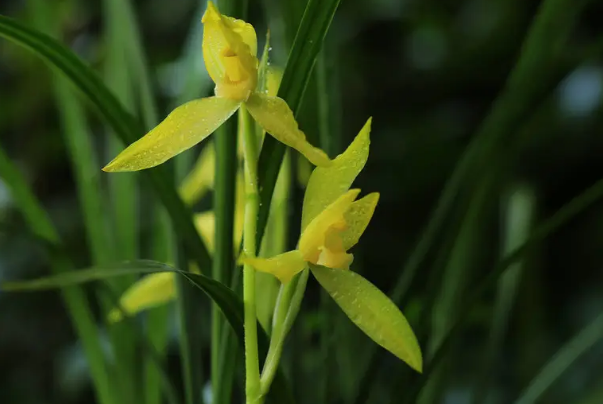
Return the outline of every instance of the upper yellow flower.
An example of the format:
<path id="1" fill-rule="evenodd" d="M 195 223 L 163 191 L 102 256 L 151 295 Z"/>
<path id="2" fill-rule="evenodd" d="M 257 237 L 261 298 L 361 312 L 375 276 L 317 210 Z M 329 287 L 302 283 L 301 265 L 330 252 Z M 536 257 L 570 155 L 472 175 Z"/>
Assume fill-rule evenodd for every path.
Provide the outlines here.
<path id="1" fill-rule="evenodd" d="M 302 218 L 302 232 L 297 249 L 268 259 L 258 258 L 244 258 L 245 262 L 251 265 L 259 271 L 271 273 L 284 283 L 288 282 L 293 276 L 311 264 L 337 269 L 348 269 L 353 260 L 353 255 L 348 252 L 358 241 L 372 217 L 379 198 L 379 193 L 372 193 L 357 201 L 355 201 L 361 190 L 355 189 L 349 190 L 352 183 L 364 166 L 368 157 L 370 128 L 370 118 L 354 141 L 343 154 L 339 155 L 329 167 L 315 169 L 310 178 L 304 199 Z"/>
<path id="2" fill-rule="evenodd" d="M 208 2 L 208 7 L 202 19 L 204 26 L 203 55 L 208 73 L 215 83 L 215 96 L 194 100 L 177 108 L 168 115 L 165 120 L 143 137 L 129 146 L 102 170 L 107 171 L 136 171 L 156 166 L 192 147 L 210 135 L 244 104 L 256 122 L 268 133 L 281 142 L 299 151 L 311 162 L 318 166 L 326 166 L 330 164 L 328 156 L 321 150 L 313 146 L 307 141 L 304 133 L 300 130 L 292 112 L 284 100 L 256 91 L 258 78 L 257 39 L 253 26 L 241 20 L 221 15 L 212 2 Z"/>

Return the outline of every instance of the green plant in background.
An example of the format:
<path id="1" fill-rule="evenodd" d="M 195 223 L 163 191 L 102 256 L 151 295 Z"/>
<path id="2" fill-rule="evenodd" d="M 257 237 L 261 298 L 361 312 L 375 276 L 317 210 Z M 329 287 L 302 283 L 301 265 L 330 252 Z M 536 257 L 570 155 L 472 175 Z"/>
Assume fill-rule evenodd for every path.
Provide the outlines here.
<path id="1" fill-rule="evenodd" d="M 508 237 L 493 269 L 475 285 L 472 272 L 482 263 L 484 221 L 508 179 L 501 175 L 508 137 L 516 133 L 532 111 L 576 64 L 601 52 L 599 43 L 550 69 L 586 1 L 542 0 L 506 86 L 458 163 L 416 247 L 410 250 L 408 259 L 388 297 L 364 277 L 382 276 L 380 263 L 355 261 L 350 251 L 370 223 L 380 195 L 374 192 L 357 200 L 360 189 L 349 189 L 368 161 L 371 119 L 344 152 L 332 160 L 317 145 L 332 155 L 345 148 L 334 129 L 333 86 L 326 86 L 329 66 L 336 58 L 329 48 L 319 54 L 339 0 L 264 2 L 273 35 L 286 37 L 290 51 L 280 89 L 269 62 L 270 38 L 259 61 L 255 28 L 247 22 L 247 0 L 221 0 L 217 5 L 200 1 L 198 17 L 202 15 L 203 39 L 193 53 L 202 53 L 215 95 L 191 101 L 196 90 L 187 87 L 178 98 L 182 104 L 158 125 L 147 68 L 133 11 L 128 1 L 106 0 L 108 63 L 107 86 L 71 52 L 50 37 L 0 15 L 0 35 L 33 50 L 66 76 L 52 78 L 85 219 L 93 267 L 76 271 L 63 241 L 16 165 L 0 150 L 0 173 L 21 209 L 31 232 L 48 244 L 53 276 L 26 282 L 2 282 L 2 290 L 37 290 L 60 287 L 87 358 L 97 399 L 101 404 L 143 403 L 223 404 L 236 401 L 240 385 L 244 384 L 247 403 L 296 403 L 295 399 L 338 403 L 393 402 L 432 404 L 440 402 L 460 360 L 471 360 L 470 352 L 454 349 L 474 307 L 484 308 L 483 294 L 499 282 L 493 317 L 482 322 L 491 331 L 480 368 L 488 370 L 497 364 L 523 278 L 533 269 L 525 258 L 528 250 L 603 196 L 603 185 L 599 181 L 538 225 L 531 226 L 535 198 L 528 207 L 509 201 L 507 221 L 500 226 Z M 110 175 L 114 212 L 101 210 L 102 181 L 89 181 L 96 171 L 87 118 L 68 86 L 69 80 L 98 108 L 109 127 L 128 147 L 105 167 L 104 171 L 143 171 L 161 206 L 153 213 L 151 261 L 135 259 L 146 255 L 135 216 L 139 189 L 135 174 Z M 602 339 L 602 316 L 598 316 L 565 346 L 522 389 L 518 403 L 535 403 L 571 365 Z M 166 372 L 167 312 L 154 310 L 175 299 L 177 305 L 182 382 Z M 287 243 L 289 219 L 295 174 L 304 193 L 299 237 L 294 248 Z M 58 38 L 60 22 L 45 2 L 31 0 L 35 27 Z M 473 384 L 473 403 L 487 402 L 494 389 L 493 375 L 482 372 Z M 89 300 L 78 288 L 82 283 L 102 280 L 95 296 L 101 304 L 100 321 L 95 321 Z M 311 272 L 325 292 L 318 311 L 313 311 L 314 299 L 303 301 Z M 379 345 L 409 365 L 380 372 Z M 206 142 L 194 167 L 189 168 L 191 154 L 180 155 L 216 131 L 218 137 Z M 377 344 L 354 346 L 353 323 Z M 212 209 L 193 214 L 210 190 L 215 191 Z M 298 116 L 305 93 L 304 110 L 316 109 L 317 123 Z M 207 345 L 211 354 L 209 375 L 202 374 L 202 353 Z M 417 275 L 427 265 L 428 288 L 415 288 Z M 196 299 L 198 289 L 213 301 L 211 322 L 204 302 Z M 245 356 L 244 383 L 240 379 L 237 339 Z M 104 352 L 100 341 L 106 328 L 112 356 Z M 198 83 L 199 71 L 190 67 L 186 83 Z M 398 307 L 420 307 L 406 310 L 419 341 Z M 117 153 L 122 146 L 110 141 L 109 153 Z M 310 361 L 318 363 L 319 373 L 307 371 Z M 330 311 L 328 295 L 342 310 Z M 210 383 L 211 395 L 204 398 L 200 391 Z M 313 346 L 315 330 L 319 330 L 319 350 Z M 128 111 L 140 111 L 142 125 Z M 103 224 L 113 221 L 110 237 Z M 316 92 L 309 85 L 316 72 Z M 274 23 L 286 20 L 284 32 Z M 158 166 L 175 157 L 175 165 Z M 118 246 L 103 245 L 115 238 Z M 139 313 L 144 322 L 131 321 Z M 418 344 L 426 347 L 424 358 Z"/>

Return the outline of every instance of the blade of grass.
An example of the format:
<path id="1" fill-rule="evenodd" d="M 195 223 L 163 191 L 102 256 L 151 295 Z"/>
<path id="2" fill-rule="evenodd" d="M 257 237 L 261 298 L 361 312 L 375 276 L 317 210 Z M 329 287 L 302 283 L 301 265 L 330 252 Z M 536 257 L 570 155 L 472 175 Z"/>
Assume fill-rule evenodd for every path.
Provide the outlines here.
<path id="1" fill-rule="evenodd" d="M 507 331 L 510 315 L 513 308 L 523 269 L 523 262 L 518 262 L 510 267 L 498 280 L 497 293 L 492 319 L 491 326 L 480 372 L 478 374 L 478 381 L 475 385 L 476 391 L 474 398 L 474 403 L 481 403 L 486 402 L 491 378 L 495 375 L 493 369 L 498 369 L 497 360 L 503 347 L 503 341 Z M 503 202 L 505 209 L 504 216 L 503 257 L 510 253 L 526 241 L 532 224 L 535 207 L 535 197 L 532 189 L 524 185 L 515 185 L 507 193 Z"/>
<path id="2" fill-rule="evenodd" d="M 340 136 L 335 136 L 332 130 L 332 115 L 330 105 L 332 103 L 326 63 L 327 53 L 325 44 L 324 49 L 317 55 L 314 73 L 316 86 L 315 88 L 318 125 L 318 135 L 320 146 L 328 155 L 334 156 L 336 152 L 341 150 L 341 145 L 336 143 Z M 334 305 L 333 301 L 325 289 L 320 289 L 320 296 L 319 311 L 325 317 L 320 326 L 320 349 L 322 361 L 319 366 L 320 369 L 326 369 L 320 379 L 320 383 L 317 387 L 318 391 L 318 402 L 332 402 L 329 398 L 330 369 L 337 369 L 333 361 L 336 356 L 331 354 L 333 347 L 332 347 L 334 328 L 333 313 Z"/>
<path id="3" fill-rule="evenodd" d="M 91 308 L 82 289 L 78 287 L 67 287 L 60 290 L 75 329 L 82 343 L 90 369 L 91 377 L 94 383 L 96 396 L 100 404 L 116 404 L 112 387 L 112 381 L 110 377 Z M 0 148 L 0 176 L 5 182 L 12 196 L 24 217 L 26 222 L 34 234 L 54 245 L 60 242 L 59 236 L 46 213 L 32 192 L 21 174 L 7 156 L 4 150 Z M 58 274 L 71 269 L 70 263 L 57 257 L 52 257 L 51 266 L 53 273 Z"/>
<path id="4" fill-rule="evenodd" d="M 338 6 L 341 0 L 309 0 L 295 38 L 277 95 L 286 101 L 294 114 L 297 114 L 317 56 Z M 268 135 L 264 141 L 258 164 L 259 185 L 260 193 L 260 207 L 257 230 L 257 246 L 260 246 L 264 231 L 267 222 L 272 196 L 286 147 Z"/>
<path id="5" fill-rule="evenodd" d="M 130 73 L 130 67 L 126 61 L 128 50 L 125 44 L 130 33 L 125 29 L 126 25 L 123 19 L 123 6 L 125 2 L 118 0 L 104 0 L 105 28 L 105 33 L 107 44 L 107 53 L 105 69 L 105 76 L 107 85 L 122 105 L 132 112 L 134 111 L 134 99 L 132 89 L 132 81 L 133 77 Z M 115 237 L 119 260 L 133 259 L 138 256 L 138 192 L 135 173 L 126 173 L 122 175 L 108 175 L 114 218 Z M 123 145 L 116 136 L 112 135 L 106 138 L 108 145 L 107 150 L 111 156 L 116 155 L 123 149 Z"/>
<path id="6" fill-rule="evenodd" d="M 135 274 L 146 274 L 162 272 L 170 272 L 177 273 L 194 287 L 204 292 L 209 298 L 218 303 L 239 341 L 240 346 L 243 346 L 244 339 L 243 312 L 243 304 L 238 295 L 229 288 L 207 276 L 177 269 L 164 263 L 146 260 L 140 260 L 118 264 L 67 272 L 53 276 L 30 281 L 16 282 L 6 282 L 0 283 L 0 289 L 6 292 L 27 291 L 35 291 L 51 289 L 75 285 L 120 276 L 125 276 Z M 269 398 L 280 404 L 294 404 L 295 402 L 282 372 L 277 371 Z M 260 353 L 265 354 L 268 346 L 267 334 L 258 326 L 259 347 Z"/>
<path id="7" fill-rule="evenodd" d="M 540 242 L 592 204 L 603 198 L 603 179 L 599 181 L 559 209 L 553 215 L 536 227 L 524 243 L 500 261 L 477 286 L 472 294 L 468 296 L 463 305 L 460 316 L 456 319 L 448 334 L 424 369 L 423 376 L 415 386 L 409 397 L 411 403 L 421 391 L 425 382 L 444 357 L 452 342 L 459 334 L 473 309 L 481 298 L 496 282 L 501 275 L 514 263 L 525 255 L 529 249 Z"/>
<path id="8" fill-rule="evenodd" d="M 150 130 L 159 122 L 156 104 L 154 100 L 147 60 L 140 35 L 137 21 L 130 0 L 119 1 L 121 7 L 111 7 L 115 12 L 110 18 L 123 27 L 125 32 L 122 38 L 126 64 L 132 73 L 132 86 L 139 104 L 145 129 Z M 161 400 L 161 370 L 159 366 L 168 340 L 168 316 L 169 312 L 167 307 L 160 307 L 148 312 L 146 316 L 147 334 L 151 344 L 156 351 L 157 357 L 144 357 L 144 396 L 146 404 L 159 404 Z M 172 228 L 169 216 L 163 207 L 158 204 L 153 204 L 153 244 L 152 253 L 154 259 L 164 262 L 175 262 L 175 241 L 172 235 Z"/>
<path id="9" fill-rule="evenodd" d="M 105 81 L 118 99 L 129 111 L 135 111 L 132 70 L 128 62 L 128 54 L 132 51 L 125 46 L 132 34 L 125 16 L 125 7 L 128 1 L 114 0 L 103 0 L 107 56 L 105 62 Z M 108 176 L 110 194 L 112 205 L 114 230 L 113 235 L 116 241 L 117 254 L 116 260 L 136 259 L 139 255 L 139 191 L 135 173 L 128 173 L 124 175 Z M 110 325 L 109 333 L 116 359 L 115 364 L 119 382 L 123 392 L 122 403 L 126 404 L 134 401 L 143 394 L 139 369 L 136 341 L 130 329 L 119 323 Z M 117 155 L 123 147 L 117 136 L 112 133 L 108 126 L 106 131 L 112 134 L 106 137 L 107 149 L 110 155 Z M 121 293 L 134 281 L 134 277 L 127 277 L 122 279 L 116 292 Z"/>
<path id="10" fill-rule="evenodd" d="M 603 338 L 603 314 L 600 314 L 563 346 L 559 350 L 545 365 L 515 402 L 515 404 L 531 404 L 537 402 L 542 396 L 551 386 L 577 359 L 588 351 Z"/>
<path id="11" fill-rule="evenodd" d="M 439 293 L 436 295 L 431 314 L 431 326 L 429 342 L 425 355 L 426 359 L 430 358 L 440 345 L 447 334 L 452 323 L 461 313 L 463 297 L 466 295 L 470 280 L 478 258 L 475 252 L 479 250 L 481 227 L 484 223 L 485 203 L 491 190 L 493 181 L 489 180 L 478 188 L 478 192 L 474 194 L 458 232 L 453 238 L 454 244 L 448 256 L 443 262 L 444 266 L 439 282 Z M 441 402 L 447 380 L 451 373 L 444 370 L 450 368 L 444 365 L 429 380 L 424 391 L 419 400 L 419 404 L 427 404 Z M 453 359 L 448 358 L 448 363 Z"/>
<path id="12" fill-rule="evenodd" d="M 78 194 L 82 211 L 93 264 L 98 265 L 112 261 L 113 252 L 108 239 L 109 234 L 105 225 L 107 218 L 102 205 L 100 177 L 97 170 L 98 166 L 87 126 L 85 114 L 67 80 L 59 75 L 53 74 L 53 89 L 61 120 L 62 132 L 64 133 L 73 172 L 75 176 Z M 35 24 L 53 36 L 58 36 L 61 17 L 45 2 L 37 0 L 30 0 L 29 4 L 33 12 Z M 128 382 L 132 377 L 130 365 L 125 359 L 111 366 L 122 376 L 119 377 L 120 387 L 119 391 L 125 394 L 119 398 L 128 398 L 127 392 L 131 390 L 128 385 L 135 385 Z M 109 303 L 101 297 L 101 301 L 107 310 Z M 115 337 L 118 327 L 112 328 L 111 335 Z M 116 339 L 112 338 L 112 346 L 117 349 Z M 123 342 L 127 340 L 127 335 L 120 335 Z M 134 394 L 129 394 L 129 400 L 134 398 Z M 115 393 L 114 398 L 119 395 Z"/>
<path id="13" fill-rule="evenodd" d="M 238 166 L 237 147 L 237 118 L 231 118 L 218 130 L 214 142 L 216 157 L 216 164 L 213 199 L 213 208 L 216 220 L 215 235 L 215 248 L 212 271 L 213 278 L 227 285 L 234 269 L 234 259 L 233 255 L 234 247 L 233 238 L 234 228 L 236 175 Z M 218 392 L 222 391 L 221 383 L 220 360 L 221 345 L 224 340 L 222 326 L 223 319 L 218 306 L 214 304 L 212 310 L 211 357 L 211 372 L 212 390 L 214 397 L 219 398 Z M 221 400 L 213 403 L 222 404 Z"/>
<path id="14" fill-rule="evenodd" d="M 454 170 L 439 198 L 427 225 L 410 257 L 409 257 L 391 294 L 393 300 L 399 302 L 405 298 L 419 267 L 433 243 L 445 220 L 463 181 L 469 174 L 479 172 L 487 163 L 501 141 L 509 141 L 504 137 L 517 132 L 517 128 L 539 103 L 547 97 L 560 81 L 580 61 L 576 60 L 571 66 L 564 65 L 558 70 L 547 68 L 556 65 L 555 61 L 560 58 L 560 48 L 567 39 L 580 11 L 589 0 L 581 0 L 577 3 L 570 0 L 545 0 L 541 4 L 523 42 L 519 57 L 508 78 L 502 91 L 497 98 Z"/>
<path id="15" fill-rule="evenodd" d="M 125 144 L 129 144 L 136 140 L 143 132 L 139 124 L 121 105 L 93 71 L 88 67 L 69 50 L 55 40 L 8 17 L 0 16 L 0 36 L 31 50 L 38 56 L 63 73 L 93 104 L 112 127 Z M 206 248 L 194 226 L 190 209 L 186 207 L 169 181 L 167 172 L 162 166 L 142 172 L 144 176 L 151 182 L 154 190 L 168 211 L 176 230 L 181 237 L 190 256 L 196 263 L 200 269 L 211 267 L 211 259 Z"/>

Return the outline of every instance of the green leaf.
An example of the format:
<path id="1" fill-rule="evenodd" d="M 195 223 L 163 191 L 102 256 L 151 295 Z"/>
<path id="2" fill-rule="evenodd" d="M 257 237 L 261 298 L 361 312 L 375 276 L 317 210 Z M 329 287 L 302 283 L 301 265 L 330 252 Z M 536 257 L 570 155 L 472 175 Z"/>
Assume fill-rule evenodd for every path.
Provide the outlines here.
<path id="1" fill-rule="evenodd" d="M 294 116 L 298 113 L 306 86 L 311 76 L 316 57 L 320 50 L 340 0 L 309 0 L 295 38 L 277 95 L 286 101 Z M 257 236 L 257 246 L 261 246 L 261 241 L 268 218 L 272 196 L 285 151 L 285 146 L 271 137 L 266 135 L 258 163 L 258 178 L 260 194 L 260 208 L 258 217 Z"/>
<path id="2" fill-rule="evenodd" d="M 123 276 L 135 274 L 170 272 L 180 274 L 195 287 L 201 290 L 219 306 L 236 335 L 242 347 L 244 343 L 243 314 L 243 303 L 236 293 L 229 288 L 207 276 L 184 271 L 156 261 L 146 260 L 137 260 L 120 264 L 66 272 L 53 276 L 29 281 L 7 282 L 0 283 L 0 290 L 5 292 L 18 291 L 35 291 L 65 287 L 109 278 L 117 276 Z M 295 403 L 283 373 L 279 371 L 276 376 L 274 384 L 269 397 L 280 404 Z M 263 331 L 258 334 L 260 354 L 264 354 L 268 346 L 268 337 L 261 327 L 257 328 Z"/>
<path id="3" fill-rule="evenodd" d="M 422 358 L 420 348 L 413 332 L 405 317 L 398 308 L 387 296 L 371 283 L 355 272 L 348 270 L 333 269 L 319 266 L 311 266 L 311 270 L 318 281 L 351 320 L 368 336 L 377 343 L 405 362 L 411 367 L 419 372 L 422 372 Z"/>
<path id="4" fill-rule="evenodd" d="M 14 42 L 31 50 L 65 75 L 98 109 L 125 144 L 133 143 L 144 131 L 139 124 L 122 106 L 102 82 L 94 71 L 83 63 L 76 55 L 54 39 L 37 31 L 27 27 L 11 18 L 0 16 L 0 35 Z M 165 206 L 172 219 L 175 229 L 182 238 L 190 255 L 197 263 L 199 268 L 211 268 L 211 259 L 205 246 L 197 232 L 192 220 L 191 212 L 182 201 L 170 181 L 166 171 L 162 166 L 151 170 L 147 170 L 143 173 L 150 181 L 159 198 Z"/>

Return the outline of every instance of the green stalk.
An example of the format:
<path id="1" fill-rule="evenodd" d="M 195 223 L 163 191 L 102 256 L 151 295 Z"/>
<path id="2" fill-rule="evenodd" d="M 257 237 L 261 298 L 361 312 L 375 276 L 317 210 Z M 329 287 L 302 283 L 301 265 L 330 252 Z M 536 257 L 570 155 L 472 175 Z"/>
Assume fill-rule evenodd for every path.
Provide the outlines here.
<path id="1" fill-rule="evenodd" d="M 273 325 L 273 332 L 271 336 L 269 348 L 262 372 L 261 379 L 261 391 L 263 395 L 267 394 L 277 372 L 285 340 L 295 320 L 300 309 L 309 275 L 309 270 L 304 270 L 302 273 L 294 277 L 293 280 L 286 284 L 281 286 L 274 314 Z"/>
<path id="2" fill-rule="evenodd" d="M 256 257 L 256 230 L 259 207 L 259 198 L 257 182 L 258 143 L 250 116 L 243 105 L 239 111 L 242 116 L 243 127 L 244 153 L 245 197 L 244 237 L 243 250 L 246 257 Z M 245 362 L 246 384 L 246 404 L 252 404 L 261 403 L 261 397 L 258 350 L 256 305 L 255 300 L 255 269 L 246 263 L 243 268 L 243 291 L 245 338 Z"/>
<path id="3" fill-rule="evenodd" d="M 128 24 L 124 21 L 123 10 L 126 3 L 120 0 L 105 0 L 103 4 L 104 8 L 107 51 L 105 71 L 105 81 L 117 97 L 128 109 L 133 110 L 133 102 L 130 71 L 127 61 L 127 52 L 124 39 L 130 35 L 126 30 Z M 124 175 L 109 176 L 109 182 L 113 211 L 113 236 L 116 241 L 115 247 L 116 253 L 114 258 L 120 260 L 134 259 L 138 257 L 138 225 L 137 186 L 136 177 L 132 172 Z M 122 393 L 121 399 L 123 404 L 131 402 L 141 395 L 136 342 L 134 336 L 130 330 L 122 324 L 117 323 L 109 325 L 109 333 L 115 357 L 115 368 Z M 134 281 L 135 277 L 129 276 L 120 280 L 116 280 L 111 283 L 112 289 L 115 293 L 120 294 Z M 124 148 L 115 135 L 109 135 L 107 139 L 109 152 L 116 155 Z"/>
<path id="4" fill-rule="evenodd" d="M 523 262 L 518 262 L 510 267 L 500 278 L 498 282 L 497 293 L 488 340 L 483 362 L 476 385 L 475 403 L 482 403 L 486 401 L 493 370 L 498 368 L 497 363 L 498 354 L 501 350 L 508 326 L 510 314 L 513 308 L 523 269 Z M 510 253 L 526 241 L 528 237 L 534 213 L 535 199 L 533 192 L 529 187 L 516 185 L 509 192 L 504 203 L 505 207 L 504 218 L 505 232 L 503 242 L 502 257 Z"/>
<path id="5" fill-rule="evenodd" d="M 213 208 L 215 216 L 215 247 L 213 259 L 212 274 L 214 279 L 227 285 L 234 268 L 233 252 L 234 248 L 233 242 L 236 177 L 238 163 L 237 152 L 237 121 L 232 117 L 220 127 L 215 135 L 214 144 L 216 156 L 216 164 L 214 186 L 214 197 Z M 212 392 L 220 392 L 220 365 L 219 360 L 220 356 L 223 328 L 223 315 L 215 302 L 212 306 L 211 364 Z"/>
<path id="6" fill-rule="evenodd" d="M 330 104 L 330 96 L 328 78 L 326 64 L 326 48 L 327 44 L 325 44 L 323 49 L 317 56 L 315 69 L 316 87 L 316 101 L 318 116 L 318 131 L 321 147 L 328 155 L 333 156 L 339 145 L 335 145 L 336 138 L 332 132 Z M 334 368 L 332 362 L 334 355 L 330 355 L 330 347 L 334 330 L 332 318 L 333 316 L 333 303 L 331 298 L 325 290 L 321 288 L 320 295 L 319 309 L 325 319 L 320 326 L 320 352 L 322 360 L 319 367 L 326 370 L 321 378 L 319 386 L 317 386 L 319 402 L 328 402 L 330 369 Z"/>
<path id="7" fill-rule="evenodd" d="M 140 104 L 142 119 L 146 130 L 150 130 L 159 122 L 157 109 L 153 94 L 147 59 L 144 53 L 137 21 L 130 0 L 124 0 L 121 4 L 121 13 L 114 16 L 128 33 L 124 36 L 124 47 L 126 51 L 126 62 L 132 71 L 133 87 L 138 93 L 138 100 Z M 146 318 L 146 328 L 149 342 L 156 351 L 158 357 L 152 358 L 147 355 L 144 359 L 144 397 L 146 404 L 161 404 L 161 378 L 160 359 L 163 357 L 168 339 L 168 329 L 169 311 L 168 307 L 159 307 L 148 312 Z M 175 262 L 175 248 L 172 228 L 170 219 L 165 209 L 159 204 L 154 204 L 152 253 L 153 258 L 162 262 Z"/>
<path id="8" fill-rule="evenodd" d="M 100 404 L 116 404 L 115 398 L 113 395 L 112 382 L 105 359 L 93 315 L 84 292 L 82 288 L 73 286 L 61 289 L 61 294 L 69 312 L 76 332 L 80 339 L 87 359 L 95 389 L 95 394 Z M 0 174 L 10 191 L 25 220 L 33 233 L 55 245 L 61 242 L 58 234 L 46 213 L 28 186 L 24 178 L 6 155 L 4 150 L 0 148 Z M 52 255 L 51 267 L 53 273 L 57 274 L 75 269 L 70 262 L 60 255 Z"/>
<path id="9" fill-rule="evenodd" d="M 126 62 L 127 52 L 123 39 L 130 34 L 124 30 L 126 25 L 121 19 L 123 2 L 119 0 L 105 0 L 106 30 L 107 42 L 106 81 L 108 86 L 122 104 L 132 111 L 133 99 L 130 85 L 132 77 L 129 73 L 129 67 Z M 118 259 L 132 259 L 138 256 L 137 230 L 138 226 L 137 191 L 136 177 L 134 173 L 121 173 L 117 175 L 109 175 L 109 183 L 111 191 L 114 217 L 115 235 Z M 123 150 L 123 145 L 116 136 L 107 136 L 109 155 L 116 155 Z"/>

